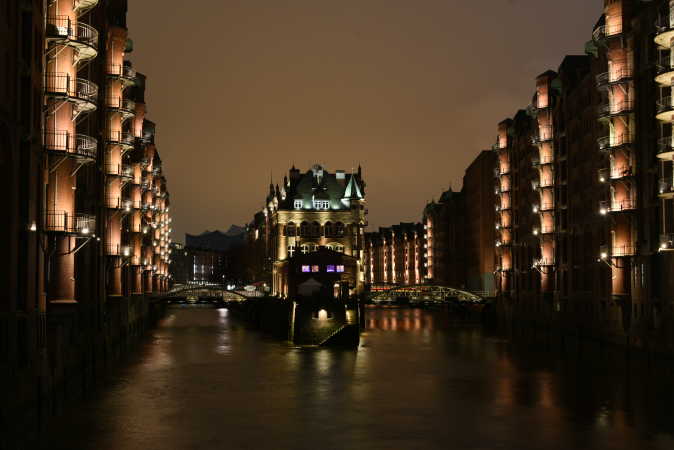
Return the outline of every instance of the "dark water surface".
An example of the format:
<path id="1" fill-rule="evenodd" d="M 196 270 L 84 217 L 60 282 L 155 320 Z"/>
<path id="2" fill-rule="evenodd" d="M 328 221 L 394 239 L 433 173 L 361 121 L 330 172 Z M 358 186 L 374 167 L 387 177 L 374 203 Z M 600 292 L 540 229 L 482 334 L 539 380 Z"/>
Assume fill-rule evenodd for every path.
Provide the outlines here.
<path id="1" fill-rule="evenodd" d="M 321 349 L 312 350 L 294 349 L 265 337 L 228 316 L 228 310 L 202 309 L 173 309 L 142 347 L 99 394 L 56 422 L 47 447 L 53 449 L 133 450 L 138 449 L 468 449 L 674 449 L 674 399 L 671 376 L 632 373 L 590 358 L 582 362 L 514 346 L 501 338 L 490 336 L 477 326 L 453 323 L 445 313 L 416 310 L 369 310 L 361 345 L 357 351 Z"/>

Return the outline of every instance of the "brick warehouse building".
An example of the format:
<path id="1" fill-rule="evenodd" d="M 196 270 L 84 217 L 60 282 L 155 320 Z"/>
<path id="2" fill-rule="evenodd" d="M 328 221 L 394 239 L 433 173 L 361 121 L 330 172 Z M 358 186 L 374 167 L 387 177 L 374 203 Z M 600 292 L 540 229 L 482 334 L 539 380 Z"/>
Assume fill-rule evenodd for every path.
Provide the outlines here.
<path id="1" fill-rule="evenodd" d="M 494 245 L 495 237 L 494 184 L 495 153 L 491 151 L 482 151 L 466 170 L 463 189 L 457 193 L 450 189 L 442 193 L 438 201 L 432 201 L 425 206 L 420 223 L 404 223 L 365 233 L 365 286 L 372 291 L 399 286 L 430 284 L 445 286 L 477 292 L 486 297 L 493 297 L 495 293 L 494 275 L 495 265 Z"/>
<path id="2" fill-rule="evenodd" d="M 263 267 L 258 273 L 271 269 L 272 275 L 272 295 L 287 296 L 289 289 L 282 276 L 282 267 L 297 253 L 305 254 L 317 251 L 321 247 L 355 257 L 358 264 L 353 292 L 361 292 L 363 285 L 363 249 L 367 210 L 365 206 L 365 186 L 360 166 L 357 173 L 347 174 L 341 169 L 331 173 L 317 163 L 304 174 L 294 167 L 290 169 L 289 176 L 285 177 L 281 186 L 270 184 L 264 209 L 256 215 L 248 230 L 251 253 L 263 252 L 257 264 Z"/>
<path id="3" fill-rule="evenodd" d="M 592 32 L 592 40 L 586 45 L 586 55 L 566 57 L 557 71 L 547 71 L 536 79 L 531 107 L 498 126 L 498 141 L 494 148 L 498 161 L 496 175 L 501 187 L 496 208 L 501 221 L 497 241 L 497 276 L 500 313 L 506 317 L 552 329 L 576 330 L 608 341 L 669 352 L 674 350 L 673 286 L 669 275 L 673 268 L 672 245 L 672 179 L 674 105 L 670 94 L 674 73 L 674 2 L 658 1 L 605 0 L 604 13 Z M 531 180 L 533 196 L 526 193 L 526 180 Z"/>
<path id="4" fill-rule="evenodd" d="M 5 38 L 0 43 L 0 52 L 8 56 L 0 74 L 0 92 L 4 100 L 0 106 L 0 160 L 9 197 L 3 254 L 6 260 L 3 273 L 7 293 L 0 302 L 0 368 L 4 382 L 14 387 L 0 397 L 0 425 L 25 434 L 50 414 L 63 400 L 81 395 L 105 369 L 111 360 L 123 353 L 127 340 L 139 334 L 149 316 L 149 296 L 168 290 L 168 275 L 170 234 L 169 195 L 155 141 L 155 125 L 145 118 L 145 79 L 125 57 L 134 49 L 126 28 L 126 0 L 67 0 L 12 2 L 0 1 L 0 10 L 8 12 Z M 0 447 L 12 441 L 12 433 L 1 433 Z"/>

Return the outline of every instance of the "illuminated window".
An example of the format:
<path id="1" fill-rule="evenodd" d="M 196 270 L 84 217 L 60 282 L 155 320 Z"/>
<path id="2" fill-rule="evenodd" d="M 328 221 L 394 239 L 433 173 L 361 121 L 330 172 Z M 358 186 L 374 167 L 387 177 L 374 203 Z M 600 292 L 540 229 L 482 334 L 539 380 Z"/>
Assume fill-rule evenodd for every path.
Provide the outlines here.
<path id="1" fill-rule="evenodd" d="M 335 265 L 327 265 L 326 268 L 326 272 L 335 272 Z"/>
<path id="2" fill-rule="evenodd" d="M 297 209 L 301 209 L 303 206 L 303 201 L 301 200 L 294 200 L 294 208 Z"/>
<path id="3" fill-rule="evenodd" d="M 337 265 L 336 267 L 336 271 L 340 273 L 343 273 L 345 269 L 345 266 L 343 265 Z"/>
<path id="4" fill-rule="evenodd" d="M 314 265 L 311 267 L 311 271 L 315 273 L 318 273 L 320 270 L 320 266 L 316 265 Z"/>
<path id="5" fill-rule="evenodd" d="M 313 202 L 315 210 L 316 209 L 329 209 L 330 203 L 329 205 L 329 200 L 314 200 Z"/>
<path id="6" fill-rule="evenodd" d="M 288 251 L 288 257 L 291 258 L 294 256 L 295 250 L 295 246 L 291 245 L 289 245 L 287 249 Z"/>
<path id="7" fill-rule="evenodd" d="M 311 269 L 309 265 L 303 265 L 302 268 L 302 272 L 304 273 L 308 273 L 312 270 Z"/>

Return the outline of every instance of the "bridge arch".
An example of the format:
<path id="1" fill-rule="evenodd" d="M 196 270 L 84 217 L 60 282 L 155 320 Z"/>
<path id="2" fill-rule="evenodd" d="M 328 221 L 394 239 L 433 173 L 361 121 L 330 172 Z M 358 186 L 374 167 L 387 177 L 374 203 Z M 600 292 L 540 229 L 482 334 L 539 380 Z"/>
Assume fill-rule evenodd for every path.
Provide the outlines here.
<path id="1" fill-rule="evenodd" d="M 451 302 L 472 303 L 478 304 L 484 302 L 484 298 L 479 295 L 468 291 L 446 286 L 432 285 L 413 285 L 409 286 L 398 286 L 385 290 L 374 293 L 370 299 L 373 303 L 379 303 L 393 301 L 403 298 L 408 300 L 413 303 L 418 302 L 445 303 Z"/>

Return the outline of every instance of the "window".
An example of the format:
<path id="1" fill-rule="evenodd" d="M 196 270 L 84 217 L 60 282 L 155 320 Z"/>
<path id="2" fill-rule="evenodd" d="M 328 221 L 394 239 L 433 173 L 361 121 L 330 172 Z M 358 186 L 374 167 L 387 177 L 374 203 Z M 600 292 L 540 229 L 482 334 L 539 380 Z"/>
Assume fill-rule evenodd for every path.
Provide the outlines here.
<path id="1" fill-rule="evenodd" d="M 314 273 L 316 273 L 320 272 L 320 266 L 318 265 L 314 265 L 311 267 L 311 271 Z"/>
<path id="2" fill-rule="evenodd" d="M 315 200 L 313 201 L 314 207 L 314 209 L 329 209 L 330 204 L 329 200 Z"/>
<path id="3" fill-rule="evenodd" d="M 301 246 L 301 250 L 302 254 L 306 254 L 309 253 L 309 246 L 305 244 Z"/>
<path id="4" fill-rule="evenodd" d="M 326 222 L 326 223 L 324 226 L 325 236 L 329 237 L 334 235 L 334 228 L 332 223 L 330 222 Z"/>
<path id="5" fill-rule="evenodd" d="M 337 236 L 343 236 L 344 234 L 344 224 L 340 222 L 337 222 L 335 226 L 335 231 Z"/>
<path id="6" fill-rule="evenodd" d="M 303 205 L 303 200 L 299 199 L 301 200 L 294 200 L 294 208 L 297 209 L 302 209 Z"/>
<path id="7" fill-rule="evenodd" d="M 295 246 L 291 245 L 289 245 L 287 249 L 288 257 L 291 258 L 294 256 L 295 250 Z"/>
<path id="8" fill-rule="evenodd" d="M 304 237 L 308 236 L 309 226 L 307 222 L 303 222 L 300 227 L 300 236 Z"/>
<path id="9" fill-rule="evenodd" d="M 335 265 L 327 265 L 326 268 L 326 272 L 330 272 L 331 273 L 335 272 Z"/>
<path id="10" fill-rule="evenodd" d="M 311 270 L 309 265 L 302 265 L 301 270 L 304 273 L 309 273 Z"/>
<path id="11" fill-rule="evenodd" d="M 317 222 L 313 222 L 311 226 L 311 232 L 312 236 L 317 237 L 321 236 L 321 227 L 319 223 Z"/>
<path id="12" fill-rule="evenodd" d="M 295 224 L 291 222 L 286 227 L 286 236 L 296 236 L 296 232 L 297 230 Z"/>
<path id="13" fill-rule="evenodd" d="M 336 245 L 334 248 L 336 252 L 343 253 L 344 253 L 344 246 L 342 245 Z"/>
<path id="14" fill-rule="evenodd" d="M 337 265 L 336 267 L 336 271 L 339 273 L 343 273 L 345 268 L 344 265 Z"/>

